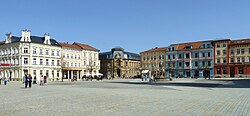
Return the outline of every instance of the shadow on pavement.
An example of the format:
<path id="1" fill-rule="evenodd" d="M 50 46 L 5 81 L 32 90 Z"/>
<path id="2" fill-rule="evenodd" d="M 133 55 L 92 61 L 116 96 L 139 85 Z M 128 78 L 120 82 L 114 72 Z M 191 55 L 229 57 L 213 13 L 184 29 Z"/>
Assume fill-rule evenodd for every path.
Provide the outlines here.
<path id="1" fill-rule="evenodd" d="M 129 84 L 145 85 L 162 86 L 181 86 L 196 87 L 213 88 L 250 88 L 250 79 L 237 79 L 239 80 L 233 79 L 235 80 L 218 80 L 220 81 L 214 80 L 208 80 L 205 82 L 109 82 L 112 83 Z M 227 83 L 230 82 L 232 83 Z"/>

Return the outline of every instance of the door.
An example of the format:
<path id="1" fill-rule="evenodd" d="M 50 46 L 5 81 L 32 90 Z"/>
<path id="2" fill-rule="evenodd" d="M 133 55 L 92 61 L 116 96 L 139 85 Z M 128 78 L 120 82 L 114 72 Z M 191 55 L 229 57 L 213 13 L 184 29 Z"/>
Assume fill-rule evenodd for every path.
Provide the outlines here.
<path id="1" fill-rule="evenodd" d="M 230 67 L 230 77 L 235 77 L 235 72 L 234 67 Z"/>

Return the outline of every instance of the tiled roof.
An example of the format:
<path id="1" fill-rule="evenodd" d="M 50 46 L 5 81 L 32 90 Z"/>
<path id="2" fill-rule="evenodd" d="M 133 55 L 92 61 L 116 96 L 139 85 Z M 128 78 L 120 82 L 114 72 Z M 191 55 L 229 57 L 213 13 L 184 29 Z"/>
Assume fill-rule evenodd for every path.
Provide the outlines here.
<path id="1" fill-rule="evenodd" d="M 76 45 L 83 49 L 86 49 L 95 51 L 99 51 L 99 50 L 89 45 L 76 42 L 74 42 L 73 45 Z"/>
<path id="2" fill-rule="evenodd" d="M 64 43 L 62 42 L 58 42 L 60 46 L 61 45 L 63 47 L 67 47 L 75 49 L 77 49 L 81 50 L 82 49 L 78 46 L 73 44 Z"/>
<path id="3" fill-rule="evenodd" d="M 192 49 L 199 49 L 203 42 L 190 42 L 188 43 L 175 44 L 171 44 L 171 46 L 175 46 L 176 48 L 176 50 L 186 50 L 185 47 L 190 46 L 192 46 L 191 50 Z"/>
<path id="4" fill-rule="evenodd" d="M 247 39 L 233 40 L 230 42 L 230 45 L 235 45 L 246 44 L 250 44 L 250 38 L 247 38 Z"/>
<path id="5" fill-rule="evenodd" d="M 140 54 L 150 52 L 162 51 L 166 51 L 166 47 L 162 47 L 160 48 L 152 48 L 152 49 L 141 52 Z"/>
<path id="6" fill-rule="evenodd" d="M 5 42 L 6 41 L 0 41 L 0 45 L 3 45 Z"/>

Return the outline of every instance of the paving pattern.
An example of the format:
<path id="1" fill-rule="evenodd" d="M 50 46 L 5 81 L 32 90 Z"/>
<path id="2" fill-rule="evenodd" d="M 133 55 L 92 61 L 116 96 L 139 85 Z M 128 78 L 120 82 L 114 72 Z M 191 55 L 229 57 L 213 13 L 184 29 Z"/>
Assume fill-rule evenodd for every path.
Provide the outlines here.
<path id="1" fill-rule="evenodd" d="M 175 115 L 180 116 L 199 115 L 238 116 L 250 116 L 250 80 L 246 79 L 232 79 L 234 80 L 226 79 L 209 80 L 201 79 L 175 79 L 172 81 L 150 82 L 143 82 L 139 80 L 127 79 L 124 80 L 120 79 L 114 80 L 92 81 L 62 82 L 49 82 L 48 86 L 33 85 L 32 88 L 24 88 L 22 82 L 11 82 L 5 86 L 0 84 L 0 116 L 70 116 L 84 116 L 93 115 L 108 116 L 112 115 L 123 116 L 156 116 Z"/>

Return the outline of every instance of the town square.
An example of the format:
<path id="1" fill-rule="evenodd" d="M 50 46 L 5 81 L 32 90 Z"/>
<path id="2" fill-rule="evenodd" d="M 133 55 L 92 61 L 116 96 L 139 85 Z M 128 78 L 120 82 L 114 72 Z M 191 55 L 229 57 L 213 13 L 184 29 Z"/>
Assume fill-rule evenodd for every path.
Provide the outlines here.
<path id="1" fill-rule="evenodd" d="M 1 0 L 0 4 L 0 106 L 0 116 L 250 116 L 250 35 L 249 31 L 250 25 L 249 21 L 250 15 L 250 1 L 244 0 L 233 1 L 219 0 L 201 1 L 197 0 L 90 0 Z"/>
<path id="2" fill-rule="evenodd" d="M 116 79 L 112 80 L 106 80 L 98 81 L 94 80 L 90 81 L 64 82 L 49 82 L 47 86 L 42 86 L 34 84 L 32 88 L 25 89 L 22 83 L 16 81 L 8 83 L 8 86 L 0 86 L 1 93 L 0 96 L 1 101 L 0 110 L 0 115 L 3 116 L 17 116 L 15 115 L 24 116 L 42 115 L 52 116 L 56 115 L 65 116 L 100 115 L 104 116 L 113 115 L 125 116 L 132 115 L 144 116 L 145 115 L 151 115 L 155 116 L 162 115 L 223 115 L 231 116 L 238 115 L 248 116 L 250 112 L 249 84 L 250 82 L 248 79 L 218 79 L 214 80 L 196 79 L 175 79 L 172 81 L 148 82 L 142 81 L 139 79 Z"/>

